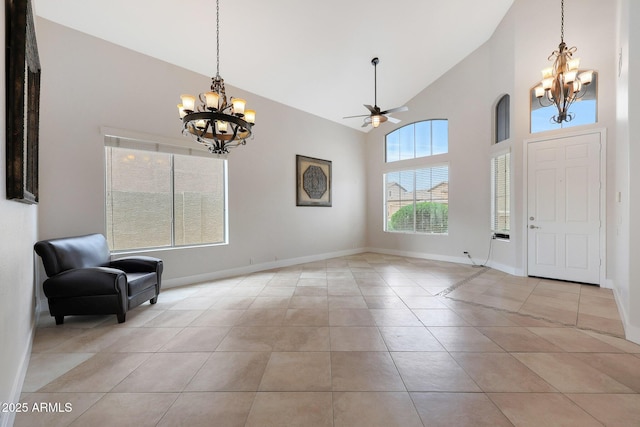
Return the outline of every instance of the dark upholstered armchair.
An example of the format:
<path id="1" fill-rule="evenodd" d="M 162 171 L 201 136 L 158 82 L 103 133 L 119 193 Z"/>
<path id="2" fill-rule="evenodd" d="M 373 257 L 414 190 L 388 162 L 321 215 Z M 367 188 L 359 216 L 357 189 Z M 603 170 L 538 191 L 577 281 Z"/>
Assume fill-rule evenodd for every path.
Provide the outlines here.
<path id="1" fill-rule="evenodd" d="M 50 315 L 55 317 L 56 324 L 63 324 L 65 315 L 116 314 L 119 323 L 125 322 L 126 312 L 148 300 L 152 305 L 156 303 L 160 291 L 163 266 L 162 260 L 153 257 L 139 256 L 111 260 L 110 251 L 105 237 L 99 233 L 88 235 L 39 241 L 34 246 L 36 253 L 41 257 L 48 278 L 43 285 L 44 292 L 48 299 Z"/>

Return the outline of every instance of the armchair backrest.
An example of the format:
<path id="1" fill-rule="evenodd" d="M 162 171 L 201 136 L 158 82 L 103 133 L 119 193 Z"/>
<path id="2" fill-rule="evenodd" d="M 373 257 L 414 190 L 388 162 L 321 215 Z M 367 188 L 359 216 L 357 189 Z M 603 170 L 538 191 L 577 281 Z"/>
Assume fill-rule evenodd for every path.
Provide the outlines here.
<path id="1" fill-rule="evenodd" d="M 71 269 L 90 267 L 103 266 L 109 263 L 110 259 L 110 251 L 105 237 L 101 234 L 91 234 L 87 235 L 38 241 L 34 247 L 36 252 L 42 259 L 47 276 L 51 277 L 64 271 Z"/>

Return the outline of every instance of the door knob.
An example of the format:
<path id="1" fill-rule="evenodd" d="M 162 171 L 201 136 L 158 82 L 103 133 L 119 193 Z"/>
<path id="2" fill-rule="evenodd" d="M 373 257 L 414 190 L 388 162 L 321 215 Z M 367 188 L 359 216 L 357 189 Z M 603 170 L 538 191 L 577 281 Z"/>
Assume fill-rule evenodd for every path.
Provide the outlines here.
<path id="1" fill-rule="evenodd" d="M 532 229 L 537 229 L 541 227 L 539 227 L 534 225 L 530 225 L 529 228 Z"/>

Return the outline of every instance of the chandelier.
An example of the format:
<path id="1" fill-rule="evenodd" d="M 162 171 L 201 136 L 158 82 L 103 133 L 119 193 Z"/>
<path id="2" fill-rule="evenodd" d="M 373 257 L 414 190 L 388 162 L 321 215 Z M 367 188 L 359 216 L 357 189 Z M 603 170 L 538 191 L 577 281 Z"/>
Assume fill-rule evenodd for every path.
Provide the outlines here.
<path id="1" fill-rule="evenodd" d="M 547 59 L 553 61 L 553 66 L 542 70 L 543 78 L 539 86 L 535 87 L 535 95 L 542 107 L 556 106 L 558 113 L 552 117 L 551 121 L 556 123 L 569 122 L 574 119 L 574 114 L 568 111 L 573 102 L 583 97 L 586 92 L 586 86 L 591 83 L 593 76 L 593 70 L 579 72 L 580 58 L 573 58 L 573 54 L 577 51 L 576 46 L 568 48 L 564 41 L 564 0 L 561 0 L 561 41 L 557 49 Z"/>
<path id="2" fill-rule="evenodd" d="M 224 155 L 229 154 L 229 149 L 237 146 L 246 144 L 246 139 L 252 136 L 252 127 L 255 123 L 256 111 L 245 108 L 247 102 L 243 99 L 230 97 L 230 102 L 227 101 L 224 82 L 220 75 L 219 12 L 219 0 L 216 0 L 216 54 L 217 64 L 216 75 L 212 79 L 210 91 L 199 95 L 199 104 L 196 108 L 196 96 L 184 94 L 180 96 L 182 103 L 178 104 L 179 116 L 183 123 L 183 135 L 190 135 L 199 143 L 205 146 L 211 154 Z"/>

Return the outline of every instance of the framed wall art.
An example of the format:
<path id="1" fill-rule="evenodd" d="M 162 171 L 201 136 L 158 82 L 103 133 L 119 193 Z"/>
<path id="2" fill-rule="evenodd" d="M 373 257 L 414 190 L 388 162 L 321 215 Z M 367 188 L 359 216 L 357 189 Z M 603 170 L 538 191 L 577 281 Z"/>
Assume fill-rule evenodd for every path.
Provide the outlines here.
<path id="1" fill-rule="evenodd" d="M 332 187 L 332 162 L 327 160 L 323 160 L 300 155 L 296 155 L 296 172 L 297 176 L 296 189 L 296 206 L 309 206 L 332 207 L 331 195 Z"/>
<path id="2" fill-rule="evenodd" d="M 6 158 L 6 188 L 7 198 L 30 204 L 38 203 L 38 160 L 40 81 L 41 70 L 37 46 L 31 0 L 5 0 L 6 32 L 5 44 L 7 65 L 6 70 L 7 91 L 6 96 L 6 121 L 7 125 Z"/>

